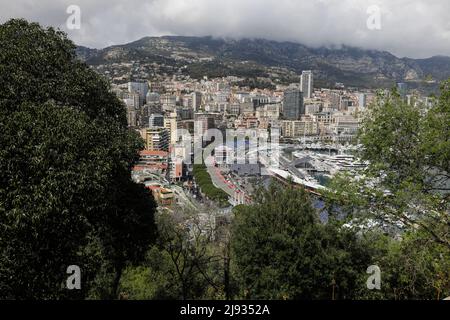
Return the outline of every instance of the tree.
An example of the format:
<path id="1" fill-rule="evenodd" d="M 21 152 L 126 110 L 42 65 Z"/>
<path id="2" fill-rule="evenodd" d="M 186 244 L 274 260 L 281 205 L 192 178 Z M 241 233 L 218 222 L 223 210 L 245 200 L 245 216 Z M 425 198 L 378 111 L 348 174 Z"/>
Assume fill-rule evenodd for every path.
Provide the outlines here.
<path id="1" fill-rule="evenodd" d="M 376 293 L 362 292 L 360 297 L 367 298 L 408 299 L 435 299 L 449 293 L 450 277 L 447 271 L 450 261 L 450 189 L 450 145 L 449 141 L 450 105 L 450 81 L 442 83 L 440 97 L 429 107 L 418 104 L 408 104 L 394 91 L 386 95 L 379 94 L 375 102 L 371 105 L 360 130 L 359 139 L 362 146 L 359 156 L 369 163 L 368 168 L 357 175 L 341 174 L 333 178 L 326 196 L 329 210 L 344 214 L 353 227 L 363 227 L 362 232 L 367 233 L 365 226 L 371 225 L 371 230 L 386 234 L 371 247 L 374 263 L 380 266 L 383 276 L 383 290 Z"/>
<path id="2" fill-rule="evenodd" d="M 379 222 L 393 226 L 401 225 L 403 229 L 420 229 L 425 231 L 433 240 L 450 248 L 450 144 L 449 140 L 450 106 L 450 82 L 445 82 L 442 86 L 442 94 L 430 109 L 420 105 L 407 104 L 395 91 L 388 95 L 379 95 L 363 122 L 359 137 L 362 147 L 359 156 L 369 162 L 369 167 L 357 176 L 338 175 L 331 184 L 332 191 L 326 197 L 338 208 L 345 208 L 350 217 L 361 219 L 374 219 Z"/>
<path id="3" fill-rule="evenodd" d="M 180 299 L 180 294 L 181 288 L 172 268 L 172 262 L 168 253 L 162 250 L 157 246 L 153 246 L 148 252 L 144 262 L 137 266 L 129 266 L 125 269 L 120 282 L 120 291 L 122 296 L 128 300 L 162 300 L 171 299 L 173 300 Z"/>
<path id="4" fill-rule="evenodd" d="M 379 266 L 381 273 L 381 290 L 360 290 L 358 297 L 362 299 L 388 299 L 392 300 L 413 299 L 442 299 L 450 295 L 450 265 L 449 252 L 445 246 L 434 241 L 423 231 L 410 231 L 405 233 L 400 241 L 377 232 L 368 232 L 364 234 L 364 240 L 372 257 L 372 264 Z"/>
<path id="5" fill-rule="evenodd" d="M 231 245 L 234 268 L 241 285 L 241 296 L 245 298 L 258 299 L 312 299 L 353 298 L 358 288 L 366 284 L 360 280 L 370 261 L 370 257 L 355 235 L 351 231 L 340 226 L 339 222 L 331 220 L 325 225 L 319 221 L 318 215 L 305 191 L 291 186 L 285 188 L 272 184 L 268 190 L 261 189 L 255 197 L 255 204 L 251 206 L 241 206 L 237 211 L 233 225 Z"/>
<path id="6" fill-rule="evenodd" d="M 221 275 L 222 267 L 222 259 L 213 243 L 213 227 L 205 226 L 199 222 L 198 216 L 194 216 L 185 211 L 179 214 L 164 212 L 157 216 L 158 231 L 158 245 L 153 247 L 148 253 L 147 258 L 141 266 L 127 268 L 120 285 L 120 291 L 129 299 L 202 299 L 206 298 L 213 299 L 223 296 L 223 288 Z"/>
<path id="7" fill-rule="evenodd" d="M 130 176 L 131 168 L 143 144 L 139 137 L 127 128 L 124 106 L 109 89 L 107 82 L 75 57 L 75 47 L 62 32 L 22 20 L 11 20 L 0 26 L 0 154 L 0 298 L 32 299 L 83 298 L 90 296 L 101 298 L 114 298 L 121 273 L 126 264 L 140 261 L 154 239 L 155 229 L 153 218 L 155 203 L 144 187 L 133 183 Z M 65 288 L 66 270 L 69 265 L 79 265 L 82 273 L 82 290 L 70 291 Z"/>
<path id="8" fill-rule="evenodd" d="M 224 191 L 214 186 L 210 175 L 207 171 L 206 164 L 196 164 L 193 169 L 193 173 L 195 180 L 199 186 L 202 192 L 210 199 L 217 202 L 220 205 L 224 207 L 228 205 L 228 194 Z"/>

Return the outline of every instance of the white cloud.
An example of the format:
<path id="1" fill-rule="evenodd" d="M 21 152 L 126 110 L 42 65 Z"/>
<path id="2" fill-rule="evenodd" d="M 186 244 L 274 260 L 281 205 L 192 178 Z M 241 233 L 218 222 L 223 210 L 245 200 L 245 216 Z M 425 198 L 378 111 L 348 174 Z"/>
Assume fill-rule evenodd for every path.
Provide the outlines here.
<path id="1" fill-rule="evenodd" d="M 145 1 L 131 0 L 63 0 L 59 1 L 45 0 L 1 0 L 0 23 L 14 17 L 22 17 L 48 25 L 57 26 L 66 31 L 76 43 L 93 47 L 101 47 L 129 42 L 145 36 L 176 35 L 231 37 L 237 38 L 253 37 L 300 42 L 310 46 L 337 45 L 343 44 L 390 51 L 398 56 L 425 57 L 433 55 L 450 55 L 450 2 L 446 0 L 229 0 L 225 1 L 207 0 L 149 0 Z M 67 18 L 66 9 L 71 4 L 79 5 L 82 13 L 82 24 L 80 30 L 66 30 L 65 22 Z M 381 30 L 368 30 L 366 22 L 368 18 L 367 8 L 372 5 L 378 5 L 381 10 Z"/>

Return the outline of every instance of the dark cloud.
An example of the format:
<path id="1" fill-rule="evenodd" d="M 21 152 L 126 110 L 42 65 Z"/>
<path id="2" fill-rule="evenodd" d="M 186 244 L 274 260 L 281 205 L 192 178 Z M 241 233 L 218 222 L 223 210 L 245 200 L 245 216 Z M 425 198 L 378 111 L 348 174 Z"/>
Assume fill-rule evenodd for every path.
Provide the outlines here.
<path id="1" fill-rule="evenodd" d="M 48 25 L 56 26 L 68 32 L 70 36 L 76 43 L 92 47 L 102 47 L 129 42 L 145 36 L 174 35 L 212 36 L 241 38 L 252 37 L 300 42 L 310 46 L 337 45 L 343 44 L 381 50 L 387 50 L 399 56 L 424 57 L 435 55 L 450 55 L 450 1 L 446 0 L 229 0 L 225 1 L 205 0 L 152 0 L 148 1 L 128 0 L 63 0 L 59 1 L 47 0 L 0 0 L 1 6 L 0 19 L 1 23 L 12 17 L 22 17 Z M 67 30 L 66 23 L 68 16 L 66 10 L 69 5 L 78 5 L 81 9 L 81 30 Z M 375 4 L 381 11 L 381 30 L 368 30 L 366 22 L 369 17 L 367 9 Z"/>

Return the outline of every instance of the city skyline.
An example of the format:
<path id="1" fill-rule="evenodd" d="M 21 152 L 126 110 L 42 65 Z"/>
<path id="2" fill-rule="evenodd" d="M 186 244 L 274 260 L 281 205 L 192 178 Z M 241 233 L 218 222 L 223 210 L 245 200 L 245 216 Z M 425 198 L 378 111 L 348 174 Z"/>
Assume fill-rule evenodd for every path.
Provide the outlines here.
<path id="1" fill-rule="evenodd" d="M 205 316 L 280 315 L 272 300 L 284 309 L 287 300 L 450 300 L 450 180 L 448 132 L 450 120 L 450 56 L 427 59 L 399 59 L 386 52 L 356 49 L 346 46 L 339 50 L 315 49 L 303 45 L 263 40 L 230 41 L 196 37 L 145 38 L 129 44 L 98 50 L 79 47 L 56 22 L 39 15 L 42 8 L 49 8 L 45 0 L 39 10 L 30 2 L 25 8 L 45 22 L 39 25 L 16 11 L 8 11 L 7 16 L 22 16 L 0 24 L 0 122 L 2 127 L 0 161 L 0 293 L 0 300 L 97 300 L 184 301 L 162 306 L 170 319 L 190 315 Z M 64 17 L 66 27 L 94 41 L 103 35 L 88 28 L 89 14 L 108 26 L 107 6 L 101 14 L 81 1 L 62 11 L 59 5 L 51 6 L 56 18 Z M 110 27 L 107 39 L 120 39 L 117 28 L 127 33 L 125 38 L 137 36 L 138 26 L 124 27 L 137 11 L 134 2 L 120 8 L 123 19 Z M 181 11 L 194 29 L 208 22 L 190 11 L 212 8 L 201 1 L 169 1 L 165 4 L 182 3 Z M 372 3 L 366 10 L 374 18 L 367 20 L 367 29 L 382 34 L 386 25 L 376 17 L 380 8 Z M 291 4 L 285 23 L 299 16 L 294 1 L 279 0 L 278 16 Z M 177 17 L 178 11 L 169 6 L 164 14 L 160 0 L 152 1 L 156 15 Z M 249 12 L 239 12 L 246 1 L 224 5 L 237 18 L 248 17 Z M 317 27 L 314 15 L 300 14 L 309 25 L 305 30 Z M 435 20 L 445 30 L 429 40 L 446 37 L 447 23 Z M 250 11 L 254 14 L 272 1 L 261 2 Z M 318 2 L 330 11 L 337 8 L 324 0 Z M 268 20 L 266 14 L 259 14 L 256 20 Z M 354 22 L 361 17 L 356 14 L 348 19 Z M 416 39 L 415 47 L 427 46 Z M 334 19 L 318 21 L 325 26 Z M 320 38 L 320 30 L 310 36 Z M 343 6 L 346 15 L 353 11 Z M 187 27 L 185 34 L 196 33 Z M 419 4 L 423 1 L 399 1 Z"/>

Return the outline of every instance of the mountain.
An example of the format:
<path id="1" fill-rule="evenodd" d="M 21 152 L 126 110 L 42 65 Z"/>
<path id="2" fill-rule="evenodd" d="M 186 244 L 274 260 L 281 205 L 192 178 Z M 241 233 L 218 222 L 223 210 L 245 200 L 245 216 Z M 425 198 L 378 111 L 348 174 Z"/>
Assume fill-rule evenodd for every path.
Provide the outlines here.
<path id="1" fill-rule="evenodd" d="M 90 59 L 98 54 L 100 50 L 88 48 L 89 47 L 79 46 L 76 49 L 76 55 L 81 59 L 85 61 L 89 60 Z"/>
<path id="2" fill-rule="evenodd" d="M 312 48 L 298 43 L 273 41 L 261 39 L 246 39 L 236 40 L 207 37 L 195 37 L 166 36 L 162 37 L 146 37 L 132 43 L 114 46 L 99 50 L 80 47 L 77 51 L 80 57 L 85 60 L 88 64 L 95 65 L 134 61 L 163 63 L 167 65 L 180 66 L 187 65 L 187 72 L 194 77 L 201 77 L 204 73 L 212 75 L 223 75 L 234 74 L 244 76 L 265 76 L 282 73 L 300 74 L 302 70 L 313 70 L 318 80 L 329 83 L 342 82 L 350 86 L 372 87 L 377 86 L 391 86 L 396 82 L 401 81 L 419 85 L 424 83 L 424 79 L 440 81 L 450 77 L 450 57 L 444 57 L 438 56 L 426 59 L 399 58 L 388 52 L 373 50 L 366 50 L 349 46 Z"/>

